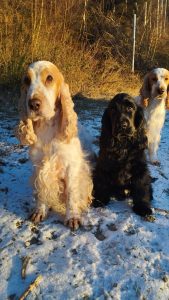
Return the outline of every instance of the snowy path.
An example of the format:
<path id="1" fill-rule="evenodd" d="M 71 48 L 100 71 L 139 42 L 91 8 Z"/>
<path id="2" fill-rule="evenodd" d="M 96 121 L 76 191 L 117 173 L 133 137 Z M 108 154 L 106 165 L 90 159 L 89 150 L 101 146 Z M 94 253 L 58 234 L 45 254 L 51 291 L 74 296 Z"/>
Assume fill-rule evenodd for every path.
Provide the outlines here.
<path id="1" fill-rule="evenodd" d="M 31 168 L 26 149 L 18 146 L 12 132 L 17 120 L 14 115 L 7 119 L 1 113 L 0 118 L 0 207 L 0 270 L 1 274 L 0 295 L 0 300 L 11 299 L 19 299 L 19 297 L 39 274 L 43 275 L 42 283 L 26 298 L 31 300 L 38 299 L 56 299 L 60 300 L 75 299 L 110 299 L 133 300 L 137 299 L 146 300 L 169 300 L 169 214 L 162 209 L 169 210 L 169 142 L 168 138 L 169 126 L 169 114 L 166 122 L 159 153 L 162 167 L 151 167 L 151 172 L 154 179 L 154 197 L 153 206 L 163 210 L 155 210 L 154 219 L 149 222 L 133 213 L 128 203 L 124 202 L 115 202 L 103 209 L 91 209 L 88 213 L 84 227 L 74 233 L 64 226 L 59 216 L 53 214 L 37 227 L 30 222 L 26 220 L 33 206 L 32 193 L 29 183 L 29 177 L 31 173 Z M 106 103 L 97 104 L 90 100 L 82 110 L 78 101 L 77 106 L 81 108 L 79 115 L 81 120 L 96 137 L 99 133 L 100 118 Z M 30 257 L 26 273 L 26 279 L 21 278 L 22 259 L 26 256 Z"/>

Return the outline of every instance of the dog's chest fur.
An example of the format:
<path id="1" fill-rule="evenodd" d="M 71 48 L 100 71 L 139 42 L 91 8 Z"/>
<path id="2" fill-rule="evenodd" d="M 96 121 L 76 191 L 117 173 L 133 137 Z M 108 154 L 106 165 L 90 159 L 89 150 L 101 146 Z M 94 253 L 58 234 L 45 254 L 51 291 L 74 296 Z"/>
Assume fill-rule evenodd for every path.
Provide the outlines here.
<path id="1" fill-rule="evenodd" d="M 153 99 L 145 111 L 145 115 L 147 122 L 147 133 L 149 141 L 149 142 L 152 141 L 152 142 L 157 139 L 156 138 L 160 136 L 160 133 L 164 123 L 165 117 L 165 99 L 161 100 Z"/>
<path id="2" fill-rule="evenodd" d="M 51 164 L 51 167 L 56 161 L 60 161 L 59 162 L 64 173 L 59 175 L 64 178 L 65 170 L 67 169 L 68 165 L 72 163 L 77 169 L 82 161 L 77 159 L 81 153 L 81 147 L 79 139 L 76 137 L 72 138 L 68 144 L 58 138 L 59 131 L 56 123 L 50 122 L 43 127 L 43 123 L 38 127 L 36 129 L 36 133 L 38 138 L 36 143 L 31 147 L 30 152 L 31 159 L 34 165 L 38 167 L 39 165 L 42 166 L 46 162 Z"/>
<path id="3" fill-rule="evenodd" d="M 138 165 L 137 162 L 137 158 L 138 156 L 140 161 L 141 157 L 144 161 L 145 157 L 145 155 L 143 150 L 140 151 L 136 145 L 130 141 L 127 148 L 122 142 L 120 147 L 115 144 L 111 152 L 107 152 L 106 156 L 104 155 L 105 159 L 103 165 L 106 166 L 106 172 L 110 173 L 109 174 L 109 177 L 112 182 L 116 182 L 116 184 L 128 185 L 134 173 L 137 172 Z"/>
<path id="4" fill-rule="evenodd" d="M 46 156 L 51 157 L 56 151 L 57 150 L 52 147 L 54 137 L 56 134 L 56 130 L 51 121 L 46 124 L 42 122 L 38 122 L 40 123 L 35 125 L 35 130 L 37 137 L 37 142 L 31 147 L 30 154 L 31 158 L 35 165 L 39 164 Z"/>

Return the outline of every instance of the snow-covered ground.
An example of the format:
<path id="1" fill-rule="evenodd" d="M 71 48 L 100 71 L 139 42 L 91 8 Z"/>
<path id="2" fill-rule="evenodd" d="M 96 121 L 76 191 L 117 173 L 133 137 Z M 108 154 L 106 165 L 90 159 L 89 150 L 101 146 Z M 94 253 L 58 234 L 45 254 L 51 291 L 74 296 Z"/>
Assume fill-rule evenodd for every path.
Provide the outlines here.
<path id="1" fill-rule="evenodd" d="M 27 148 L 19 147 L 18 143 L 13 134 L 13 129 L 17 121 L 16 114 L 0 112 L 0 232 L 0 300 L 8 299 L 13 300 L 18 299 L 39 274 L 43 275 L 42 280 L 26 299 L 56 299 L 60 300 L 75 299 L 100 299 L 131 300 L 135 299 L 146 300 L 169 300 L 169 294 L 169 180 L 169 142 L 168 138 L 169 126 L 169 114 L 167 116 L 159 152 L 159 156 L 161 163 L 161 167 L 150 167 L 153 179 L 154 197 L 152 204 L 154 211 L 154 218 L 146 220 L 134 214 L 128 202 L 115 202 L 104 208 L 90 209 L 86 217 L 84 226 L 74 233 L 63 225 L 63 221 L 57 214 L 51 214 L 48 219 L 36 227 L 27 220 L 34 205 L 29 178 L 31 174 L 31 165 L 28 160 Z M 99 134 L 100 119 L 106 104 L 105 102 L 86 101 L 78 100 L 75 107 L 79 112 L 79 117 L 81 121 L 96 138 Z M 22 279 L 21 273 L 24 257 L 30 257 L 26 270 L 26 278 Z"/>

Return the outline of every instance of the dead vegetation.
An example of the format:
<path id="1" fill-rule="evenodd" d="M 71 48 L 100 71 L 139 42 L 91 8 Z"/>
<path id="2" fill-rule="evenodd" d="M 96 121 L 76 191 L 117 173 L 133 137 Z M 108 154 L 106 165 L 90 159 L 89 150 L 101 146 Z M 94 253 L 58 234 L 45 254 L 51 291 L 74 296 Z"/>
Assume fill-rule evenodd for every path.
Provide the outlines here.
<path id="1" fill-rule="evenodd" d="M 26 65 L 33 61 L 40 60 L 50 60 L 60 68 L 71 88 L 72 93 L 75 94 L 79 92 L 88 96 L 97 97 L 109 97 L 117 92 L 125 91 L 133 94 L 137 94 L 140 86 L 140 76 L 150 67 L 157 65 L 165 67 L 169 67 L 169 61 L 166 57 L 167 29 L 168 19 L 164 25 L 165 0 L 163 2 L 163 13 L 159 12 L 158 20 L 157 17 L 158 9 L 157 4 L 158 0 L 151 0 L 147 1 L 146 25 L 145 22 L 145 1 L 138 1 L 137 4 L 126 4 L 127 2 L 123 0 L 119 1 L 105 0 L 68 0 L 58 1 L 54 0 L 12 1 L 8 1 L 2 0 L 0 10 L 0 82 L 1 86 L 13 87 L 18 86 L 21 76 Z M 135 74 L 131 74 L 132 46 L 132 24 L 134 11 L 137 15 L 136 56 L 135 65 L 136 69 Z M 160 47 L 161 43 L 165 46 Z"/>

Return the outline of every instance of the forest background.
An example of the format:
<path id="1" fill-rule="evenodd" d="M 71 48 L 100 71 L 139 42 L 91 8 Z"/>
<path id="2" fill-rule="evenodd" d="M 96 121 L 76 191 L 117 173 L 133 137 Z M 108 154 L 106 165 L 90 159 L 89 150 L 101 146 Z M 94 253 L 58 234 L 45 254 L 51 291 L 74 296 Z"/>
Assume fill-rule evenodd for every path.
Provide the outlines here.
<path id="1" fill-rule="evenodd" d="M 82 94 L 88 97 L 96 98 L 101 97 L 111 97 L 114 93 L 125 91 L 134 95 L 138 94 L 141 84 L 142 78 L 146 72 L 154 67 L 160 67 L 169 68 L 169 31 L 168 27 L 169 21 L 168 15 L 169 9 L 169 0 L 128 1 L 124 0 L 64 0 L 60 1 L 54 0 L 1 0 L 0 13 L 0 90 L 18 93 L 20 80 L 26 66 L 30 63 L 37 60 L 48 60 L 56 64 L 62 72 L 70 86 L 72 94 Z M 136 14 L 136 37 L 135 60 L 135 68 L 134 73 L 131 71 L 133 51 L 133 15 Z"/>

